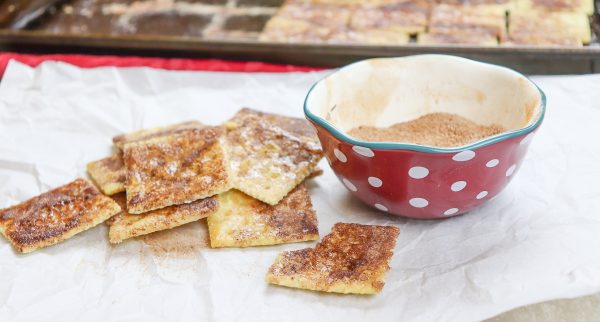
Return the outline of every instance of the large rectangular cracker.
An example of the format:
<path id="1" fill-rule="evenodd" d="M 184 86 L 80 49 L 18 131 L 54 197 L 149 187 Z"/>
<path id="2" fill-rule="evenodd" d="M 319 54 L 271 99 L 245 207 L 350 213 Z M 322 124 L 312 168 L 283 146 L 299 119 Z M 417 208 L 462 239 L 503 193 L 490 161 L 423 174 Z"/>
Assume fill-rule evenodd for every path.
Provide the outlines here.
<path id="1" fill-rule="evenodd" d="M 544 45 L 567 46 L 581 46 L 591 41 L 591 31 L 587 16 L 581 13 L 526 11 L 516 10 L 509 13 L 509 31 L 507 39 L 504 43 L 515 45 Z"/>
<path id="2" fill-rule="evenodd" d="M 246 108 L 241 110 L 230 120 L 225 124 L 228 128 L 227 139 L 227 149 L 233 176 L 233 187 L 259 200 L 271 205 L 275 205 L 310 174 L 324 155 L 314 129 L 307 121 L 302 119 L 260 112 Z"/>
<path id="3" fill-rule="evenodd" d="M 127 181 L 126 185 L 127 199 L 127 208 L 129 213 L 138 214 L 169 206 L 187 203 L 206 198 L 231 189 L 230 171 L 223 143 L 225 131 L 222 127 L 206 127 L 201 129 L 190 129 L 171 135 L 125 144 L 123 151 L 124 162 L 127 169 Z"/>
<path id="4" fill-rule="evenodd" d="M 121 154 L 116 154 L 106 158 L 88 163 L 87 169 L 90 176 L 104 194 L 109 195 L 113 195 L 125 191 L 126 173 L 126 169 L 123 162 Z"/>
<path id="5" fill-rule="evenodd" d="M 316 213 L 313 208 L 308 191 L 304 184 L 300 184 L 275 206 L 268 205 L 237 190 L 231 190 L 221 194 L 217 197 L 219 206 L 218 210 L 207 218 L 211 247 L 215 248 L 224 247 L 247 247 L 279 244 L 315 240 L 319 238 Z"/>
<path id="6" fill-rule="evenodd" d="M 58 243 L 70 238 L 76 234 L 91 228 L 103 222 L 120 211 L 122 209 L 112 199 L 101 194 L 95 186 L 86 180 L 78 179 L 70 183 L 47 192 L 12 207 L 0 210 L 0 231 L 11 243 L 18 252 L 27 253 Z"/>
<path id="7" fill-rule="evenodd" d="M 219 207 L 216 197 L 210 197 L 192 202 L 187 204 L 171 206 L 141 214 L 131 214 L 126 211 L 126 198 L 125 194 L 118 194 L 113 197 L 116 202 L 121 205 L 122 211 L 118 214 L 109 219 L 106 223 L 110 226 L 109 231 L 109 239 L 110 243 L 115 244 L 119 243 L 127 239 L 177 227 L 192 222 L 205 218 L 216 211 Z"/>
<path id="8" fill-rule="evenodd" d="M 138 131 L 133 132 L 116 136 L 113 138 L 113 142 L 119 149 L 123 149 L 125 144 L 130 143 L 146 140 L 168 135 L 172 135 L 191 129 L 199 129 L 207 127 L 201 123 L 197 121 L 187 121 L 180 123 L 166 126 L 147 129 L 142 129 Z"/>
<path id="9" fill-rule="evenodd" d="M 313 248 L 284 252 L 278 255 L 274 263 L 269 269 L 266 278 L 267 282 L 278 285 L 289 287 L 328 292 L 362 294 L 375 294 L 380 292 L 384 285 L 385 274 L 389 269 L 389 263 L 391 259 L 399 231 L 396 226 L 375 226 L 355 224 L 338 223 L 333 226 L 331 233 L 327 235 Z"/>

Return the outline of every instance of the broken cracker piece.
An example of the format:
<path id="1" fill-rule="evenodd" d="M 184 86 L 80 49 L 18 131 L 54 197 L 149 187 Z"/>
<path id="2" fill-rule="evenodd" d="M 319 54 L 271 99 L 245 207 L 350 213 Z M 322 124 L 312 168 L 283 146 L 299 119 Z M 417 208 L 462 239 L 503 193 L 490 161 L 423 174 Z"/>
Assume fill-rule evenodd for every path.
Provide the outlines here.
<path id="1" fill-rule="evenodd" d="M 72 237 L 76 234 L 96 226 L 119 212 L 121 208 L 112 199 L 101 194 L 95 186 L 86 180 L 78 179 L 71 183 L 42 194 L 22 203 L 6 209 L 0 210 L 0 231 L 12 244 L 17 251 L 27 253 L 61 242 Z"/>
<path id="2" fill-rule="evenodd" d="M 274 206 L 310 174 L 324 155 L 315 131 L 306 120 L 278 115 L 264 113 L 245 108 L 239 111 L 231 120 L 226 123 L 229 130 L 227 134 L 227 149 L 233 176 L 233 187 L 259 200 Z"/>
<path id="3" fill-rule="evenodd" d="M 122 242 L 123 240 L 177 227 L 206 217 L 215 212 L 218 208 L 218 204 L 215 197 L 211 197 L 199 200 L 186 204 L 167 207 L 142 214 L 131 214 L 126 211 L 126 199 L 125 194 L 119 194 L 113 197 L 116 202 L 121 205 L 122 211 L 105 222 L 110 226 L 109 231 L 109 239 L 110 243 L 115 244 Z"/>
<path id="4" fill-rule="evenodd" d="M 96 161 L 88 163 L 87 169 L 90 176 L 104 194 L 109 195 L 113 195 L 125 191 L 126 169 L 123 163 L 122 157 L 120 154 L 116 154 L 109 157 Z"/>
<path id="5" fill-rule="evenodd" d="M 147 129 L 143 129 L 138 131 L 126 134 L 118 135 L 113 138 L 113 142 L 118 148 L 122 150 L 125 144 L 130 143 L 146 140 L 168 135 L 171 135 L 183 132 L 190 129 L 201 129 L 207 127 L 201 123 L 197 121 L 190 121 L 167 126 Z"/>
<path id="6" fill-rule="evenodd" d="M 127 169 L 127 181 L 126 185 L 127 199 L 127 209 L 129 213 L 139 214 L 173 205 L 188 203 L 224 192 L 231 188 L 229 168 L 222 141 L 224 133 L 224 129 L 220 127 L 206 127 L 202 129 L 190 129 L 171 135 L 125 144 L 123 152 L 124 163 Z"/>
<path id="7" fill-rule="evenodd" d="M 218 196 L 219 209 L 207 218 L 211 247 L 215 248 L 222 247 L 245 247 L 269 245 L 315 240 L 319 238 L 316 213 L 313 208 L 308 191 L 304 184 L 300 184 L 275 206 L 268 205 L 237 190 L 231 190 Z"/>
<path id="8" fill-rule="evenodd" d="M 399 228 L 392 226 L 375 226 L 355 224 L 338 223 L 333 226 L 332 232 L 313 248 L 307 248 L 295 251 L 290 251 L 279 254 L 270 268 L 266 277 L 267 282 L 288 287 L 338 293 L 371 294 L 379 293 L 384 285 L 384 275 L 390 269 L 389 264 L 399 232 Z"/>
<path id="9" fill-rule="evenodd" d="M 324 171 L 320 168 L 315 168 L 311 173 L 306 179 L 313 179 L 320 176 L 324 174 Z"/>

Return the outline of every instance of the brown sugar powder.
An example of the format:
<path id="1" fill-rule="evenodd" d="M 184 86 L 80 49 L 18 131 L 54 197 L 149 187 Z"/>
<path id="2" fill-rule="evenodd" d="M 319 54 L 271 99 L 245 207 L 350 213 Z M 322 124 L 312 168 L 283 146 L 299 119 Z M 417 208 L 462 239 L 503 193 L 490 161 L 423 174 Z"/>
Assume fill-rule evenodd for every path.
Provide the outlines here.
<path id="1" fill-rule="evenodd" d="M 373 142 L 401 142 L 440 147 L 453 147 L 462 146 L 484 138 L 498 134 L 507 130 L 503 127 L 498 125 L 481 125 L 455 114 L 445 113 L 430 113 L 413 120 L 396 124 L 383 128 L 368 126 L 361 126 L 351 129 L 347 134 L 361 140 Z"/>

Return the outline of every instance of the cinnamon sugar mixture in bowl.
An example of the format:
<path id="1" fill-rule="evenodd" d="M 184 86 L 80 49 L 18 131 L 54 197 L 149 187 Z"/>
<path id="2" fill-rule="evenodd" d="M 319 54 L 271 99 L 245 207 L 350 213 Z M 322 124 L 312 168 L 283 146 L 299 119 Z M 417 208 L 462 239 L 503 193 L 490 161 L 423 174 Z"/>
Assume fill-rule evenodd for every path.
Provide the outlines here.
<path id="1" fill-rule="evenodd" d="M 359 126 L 352 129 L 347 133 L 351 136 L 364 141 L 375 142 L 398 142 L 440 147 L 456 147 L 465 145 L 506 131 L 506 128 L 496 124 L 488 125 L 481 125 L 468 119 L 452 113 L 443 113 L 430 113 L 422 116 L 414 120 L 397 123 L 387 127 L 363 126 Z"/>

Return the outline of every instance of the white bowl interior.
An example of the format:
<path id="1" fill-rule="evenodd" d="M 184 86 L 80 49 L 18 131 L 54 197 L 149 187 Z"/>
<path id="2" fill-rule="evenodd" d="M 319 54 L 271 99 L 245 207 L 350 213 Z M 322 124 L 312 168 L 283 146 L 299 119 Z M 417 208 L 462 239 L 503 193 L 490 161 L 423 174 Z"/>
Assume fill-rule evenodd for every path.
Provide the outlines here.
<path id="1" fill-rule="evenodd" d="M 307 99 L 307 107 L 313 114 L 326 120 L 344 133 L 360 125 L 384 127 L 397 123 L 412 120 L 429 113 L 443 112 L 456 114 L 483 125 L 498 124 L 509 130 L 516 130 L 527 126 L 535 121 L 541 114 L 541 94 L 534 84 L 523 76 L 509 69 L 453 56 L 437 55 L 421 55 L 389 59 L 372 59 L 353 64 L 339 70 L 326 78 L 315 86 Z"/>

